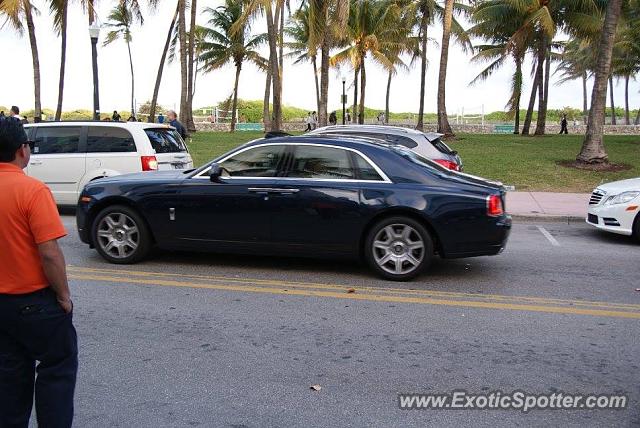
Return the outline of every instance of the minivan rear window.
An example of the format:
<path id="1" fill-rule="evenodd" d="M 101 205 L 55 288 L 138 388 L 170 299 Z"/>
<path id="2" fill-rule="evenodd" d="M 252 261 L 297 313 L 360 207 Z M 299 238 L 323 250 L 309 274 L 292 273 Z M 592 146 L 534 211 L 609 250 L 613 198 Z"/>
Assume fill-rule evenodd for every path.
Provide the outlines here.
<path id="1" fill-rule="evenodd" d="M 187 150 L 183 140 L 178 133 L 174 130 L 166 128 L 150 128 L 145 130 L 145 132 L 148 137 L 153 148 L 157 154 L 168 153 L 186 152 Z"/>

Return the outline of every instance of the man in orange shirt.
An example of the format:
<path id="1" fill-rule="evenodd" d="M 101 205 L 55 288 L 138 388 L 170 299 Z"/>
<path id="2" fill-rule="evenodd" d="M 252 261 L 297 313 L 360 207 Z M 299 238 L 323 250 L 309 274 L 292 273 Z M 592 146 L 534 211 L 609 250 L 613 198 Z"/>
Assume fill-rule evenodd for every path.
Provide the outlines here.
<path id="1" fill-rule="evenodd" d="M 66 235 L 50 190 L 42 183 L 24 174 L 23 170 L 30 160 L 30 145 L 21 123 L 10 119 L 0 119 L 0 427 L 28 427 L 35 389 L 35 403 L 38 425 L 42 427 L 71 427 L 73 417 L 73 400 L 77 370 L 77 337 L 72 321 L 73 306 L 67 280 L 64 257 L 56 240 Z"/>

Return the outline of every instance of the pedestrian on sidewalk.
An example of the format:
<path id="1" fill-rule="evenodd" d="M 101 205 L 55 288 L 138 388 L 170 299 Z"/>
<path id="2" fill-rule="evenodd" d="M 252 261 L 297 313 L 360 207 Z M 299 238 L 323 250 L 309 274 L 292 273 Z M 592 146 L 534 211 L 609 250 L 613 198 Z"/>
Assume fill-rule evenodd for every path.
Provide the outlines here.
<path id="1" fill-rule="evenodd" d="M 168 110 L 166 116 L 170 126 L 173 126 L 183 139 L 187 139 L 187 134 L 186 130 L 182 124 L 181 124 L 177 118 L 177 113 L 173 110 Z"/>
<path id="2" fill-rule="evenodd" d="M 316 112 L 314 111 L 312 114 L 311 129 L 314 130 L 318 127 L 318 117 Z"/>
<path id="3" fill-rule="evenodd" d="M 21 123 L 15 120 L 3 119 L 0 123 L 0 232 L 0 364 L 0 427 L 28 427 L 35 396 L 36 417 L 40 427 L 68 428 L 72 426 L 74 409 L 73 402 L 78 364 L 76 332 L 72 322 L 73 304 L 71 300 L 65 268 L 65 261 L 57 240 L 66 235 L 49 187 L 22 172 L 30 160 L 30 145 Z"/>
<path id="4" fill-rule="evenodd" d="M 567 115 L 565 114 L 563 114 L 561 121 L 561 127 L 560 134 L 568 134 L 567 119 Z"/>
<path id="5" fill-rule="evenodd" d="M 330 113 L 329 118 L 329 123 L 332 125 L 336 125 L 337 121 L 337 115 L 335 111 L 334 111 Z"/>
<path id="6" fill-rule="evenodd" d="M 20 116 L 20 111 L 19 107 L 14 105 L 10 109 L 9 116 L 14 119 L 21 122 L 24 120 L 22 116 Z"/>
<path id="7" fill-rule="evenodd" d="M 165 120 L 165 119 L 164 115 L 160 112 L 158 115 L 157 119 L 159 124 L 163 124 Z"/>
<path id="8" fill-rule="evenodd" d="M 121 120 L 121 115 L 115 110 L 114 109 L 112 117 L 112 121 L 116 122 L 120 122 Z"/>
<path id="9" fill-rule="evenodd" d="M 305 132 L 308 132 L 312 130 L 312 115 L 310 111 L 305 119 L 305 121 L 306 127 Z"/>

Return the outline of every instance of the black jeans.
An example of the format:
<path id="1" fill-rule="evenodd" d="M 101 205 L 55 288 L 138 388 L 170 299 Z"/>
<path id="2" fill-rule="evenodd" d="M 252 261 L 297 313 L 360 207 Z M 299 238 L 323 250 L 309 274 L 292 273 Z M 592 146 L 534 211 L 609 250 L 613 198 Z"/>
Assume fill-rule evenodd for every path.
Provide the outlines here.
<path id="1" fill-rule="evenodd" d="M 73 418 L 73 399 L 78 365 L 77 352 L 77 338 L 71 314 L 65 314 L 57 302 L 53 291 L 49 288 L 29 294 L 17 295 L 0 294 L 0 428 L 27 427 L 32 410 L 35 384 L 35 401 L 38 424 L 40 428 L 61 428 L 71 427 Z"/>

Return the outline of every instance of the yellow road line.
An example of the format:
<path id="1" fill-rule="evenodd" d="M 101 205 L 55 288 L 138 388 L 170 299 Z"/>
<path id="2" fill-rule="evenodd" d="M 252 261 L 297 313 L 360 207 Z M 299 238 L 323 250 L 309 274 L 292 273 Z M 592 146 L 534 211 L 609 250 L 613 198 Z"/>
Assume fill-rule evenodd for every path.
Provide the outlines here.
<path id="1" fill-rule="evenodd" d="M 158 277 L 181 278 L 219 282 L 229 282 L 252 285 L 281 286 L 303 288 L 337 290 L 346 291 L 353 288 L 360 292 L 366 292 L 392 294 L 405 294 L 423 296 L 433 296 L 451 298 L 458 298 L 520 302 L 524 303 L 564 305 L 587 307 L 596 307 L 608 309 L 621 309 L 640 310 L 640 305 L 608 302 L 573 300 L 538 297 L 467 293 L 459 292 L 450 292 L 435 290 L 421 290 L 401 288 L 377 287 L 367 287 L 307 282 L 289 281 L 249 278 L 241 278 L 218 276 L 210 276 L 191 274 L 164 273 L 143 271 L 110 269 L 69 266 L 67 270 L 71 272 L 142 276 L 147 277 Z"/>
<path id="2" fill-rule="evenodd" d="M 76 280 L 86 280 L 90 281 L 126 283 L 159 286 L 196 288 L 284 295 L 323 297 L 365 301 L 422 304 L 474 308 L 507 310 L 593 316 L 640 319 L 640 313 L 619 311 L 538 305 L 512 304 L 491 302 L 450 300 L 410 296 L 377 295 L 314 290 L 304 290 L 267 287 L 246 286 L 227 284 L 205 284 L 194 282 L 186 282 L 158 279 L 150 279 L 119 277 L 84 274 L 71 274 L 70 278 Z"/>

